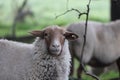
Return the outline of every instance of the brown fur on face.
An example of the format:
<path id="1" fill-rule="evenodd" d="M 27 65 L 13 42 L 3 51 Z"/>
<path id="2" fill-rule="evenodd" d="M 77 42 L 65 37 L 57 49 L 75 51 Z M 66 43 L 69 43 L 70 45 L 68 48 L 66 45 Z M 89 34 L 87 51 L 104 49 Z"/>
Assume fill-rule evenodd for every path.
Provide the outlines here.
<path id="1" fill-rule="evenodd" d="M 63 29 L 56 27 L 49 28 L 51 27 L 45 29 L 43 34 L 44 36 L 45 42 L 46 40 L 47 47 L 49 52 L 51 53 L 51 49 L 50 48 L 54 45 L 54 41 L 58 41 L 58 44 L 55 45 L 59 45 L 57 46 L 61 47 L 61 51 L 59 52 L 61 52 L 64 44 L 65 38 L 64 33 L 65 33 Z"/>

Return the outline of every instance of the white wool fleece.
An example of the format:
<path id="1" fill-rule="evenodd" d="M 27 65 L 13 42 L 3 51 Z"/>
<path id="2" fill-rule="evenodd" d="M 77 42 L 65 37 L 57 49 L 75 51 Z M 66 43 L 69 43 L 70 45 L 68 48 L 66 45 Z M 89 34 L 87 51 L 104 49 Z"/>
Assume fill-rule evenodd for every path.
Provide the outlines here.
<path id="1" fill-rule="evenodd" d="M 33 79 L 36 78 L 35 80 L 68 80 L 68 78 L 70 70 L 70 62 L 71 58 L 70 60 L 71 57 L 69 51 L 68 45 L 68 41 L 66 39 L 65 41 L 62 52 L 60 56 L 51 56 L 47 51 L 45 41 L 39 38 L 37 38 L 34 44 L 35 45 L 34 52 L 32 71 L 30 75 L 32 75 L 30 80 L 34 80 Z"/>

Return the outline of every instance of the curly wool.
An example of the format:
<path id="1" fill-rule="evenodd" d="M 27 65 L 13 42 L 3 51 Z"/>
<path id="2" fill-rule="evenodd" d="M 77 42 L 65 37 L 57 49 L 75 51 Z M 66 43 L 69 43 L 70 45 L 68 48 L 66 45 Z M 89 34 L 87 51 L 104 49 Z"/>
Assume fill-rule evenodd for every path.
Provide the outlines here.
<path id="1" fill-rule="evenodd" d="M 0 80 L 68 80 L 68 78 L 70 67 L 70 55 L 68 47 L 68 43 L 67 40 L 65 41 L 64 46 L 62 52 L 60 56 L 56 56 L 56 57 L 49 55 L 49 53 L 47 51 L 46 44 L 45 46 L 45 41 L 39 38 L 37 38 L 33 44 L 29 44 L 12 41 L 6 40 L 0 40 Z"/>
<path id="2" fill-rule="evenodd" d="M 70 67 L 70 57 L 71 59 L 68 47 L 68 43 L 67 40 L 65 41 L 62 52 L 60 56 L 51 56 L 48 52 L 46 48 L 45 41 L 39 38 L 37 38 L 34 44 L 35 45 L 34 52 L 33 62 L 32 66 L 32 70 L 30 74 L 30 80 L 35 80 L 33 79 L 38 80 L 68 80 L 69 73 Z"/>

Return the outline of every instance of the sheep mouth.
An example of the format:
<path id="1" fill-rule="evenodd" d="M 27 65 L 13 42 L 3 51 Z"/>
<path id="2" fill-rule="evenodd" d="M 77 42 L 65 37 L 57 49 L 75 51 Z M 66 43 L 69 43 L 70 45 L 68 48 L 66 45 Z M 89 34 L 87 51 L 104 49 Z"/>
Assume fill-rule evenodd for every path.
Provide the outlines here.
<path id="1" fill-rule="evenodd" d="M 61 52 L 61 50 L 57 49 L 51 49 L 50 52 L 51 55 L 55 56 L 59 56 Z"/>

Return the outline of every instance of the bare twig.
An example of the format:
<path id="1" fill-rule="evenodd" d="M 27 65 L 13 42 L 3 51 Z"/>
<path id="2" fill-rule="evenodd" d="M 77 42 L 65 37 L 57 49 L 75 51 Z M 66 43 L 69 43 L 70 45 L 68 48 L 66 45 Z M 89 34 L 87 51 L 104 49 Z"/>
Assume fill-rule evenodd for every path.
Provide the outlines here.
<path id="1" fill-rule="evenodd" d="M 81 53 L 80 61 L 80 65 L 83 69 L 83 70 L 86 74 L 87 75 L 88 75 L 96 79 L 97 80 L 98 80 L 100 79 L 96 76 L 90 73 L 86 70 L 84 65 L 83 62 L 83 56 L 86 43 L 86 37 L 87 33 L 88 19 L 89 15 L 90 7 L 91 0 L 89 0 L 89 3 L 87 5 L 87 12 L 85 13 L 86 15 L 85 30 L 85 32 L 83 36 L 84 39 Z"/>
<path id="2" fill-rule="evenodd" d="M 11 33 L 12 31 L 12 35 L 10 35 L 14 38 L 16 38 L 16 27 L 18 22 L 24 22 L 25 19 L 27 15 L 31 16 L 31 18 L 35 16 L 34 15 L 32 11 L 31 12 L 30 8 L 25 9 L 26 6 L 28 2 L 28 0 L 24 0 L 21 6 L 17 8 L 17 11 L 14 18 L 13 24 L 11 29 L 12 29 Z"/>
<path id="3" fill-rule="evenodd" d="M 73 9 L 70 9 L 61 14 L 56 16 L 55 18 L 57 19 L 57 18 L 66 14 L 72 11 L 74 11 L 78 13 L 78 18 L 82 17 L 80 16 L 86 14 L 86 12 L 81 13 L 78 9 L 71 8 Z"/>
<path id="4" fill-rule="evenodd" d="M 21 6 L 18 10 L 18 12 L 15 17 L 14 20 L 12 27 L 12 37 L 15 38 L 16 36 L 16 25 L 21 12 L 22 12 L 24 8 L 27 3 L 27 0 L 24 0 L 23 4 Z"/>
<path id="5" fill-rule="evenodd" d="M 80 65 L 83 70 L 85 73 L 85 74 L 90 76 L 96 79 L 97 80 L 98 80 L 100 79 L 96 76 L 88 72 L 85 68 L 84 64 L 83 63 L 83 58 L 82 60 L 84 53 L 84 51 L 86 43 L 87 27 L 88 25 L 88 19 L 89 15 L 90 7 L 91 0 L 89 0 L 88 4 L 87 5 L 87 12 L 82 12 L 84 13 L 81 12 L 77 9 L 71 8 L 73 9 L 68 10 L 61 14 L 55 17 L 57 18 L 66 14 L 69 12 L 74 11 L 78 13 L 78 17 L 79 19 L 82 15 L 86 15 L 85 29 L 85 32 L 83 36 L 84 39 L 82 48 L 81 52 L 80 61 Z"/>
<path id="6" fill-rule="evenodd" d="M 88 22 L 89 13 L 90 7 L 89 9 L 90 3 L 91 0 L 89 0 L 89 3 L 87 5 L 87 10 L 86 14 L 85 12 L 86 16 L 85 28 L 85 32 L 83 36 L 84 39 L 82 48 L 81 52 L 80 61 L 82 62 L 83 55 L 86 43 L 87 28 Z"/>
<path id="7" fill-rule="evenodd" d="M 20 12 L 23 10 L 26 5 L 28 0 L 24 0 L 24 1 L 20 8 L 19 9 Z"/>

